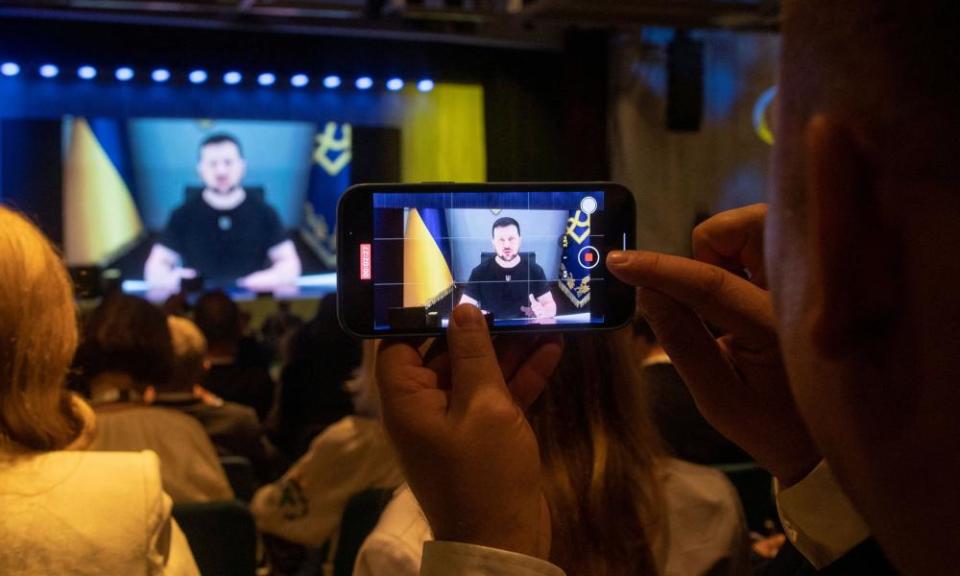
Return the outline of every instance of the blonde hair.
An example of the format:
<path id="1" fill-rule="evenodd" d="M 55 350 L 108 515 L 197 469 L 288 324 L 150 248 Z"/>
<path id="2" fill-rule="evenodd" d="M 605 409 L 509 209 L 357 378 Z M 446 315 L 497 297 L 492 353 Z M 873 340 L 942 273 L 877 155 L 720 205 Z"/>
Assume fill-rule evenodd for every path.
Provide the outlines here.
<path id="1" fill-rule="evenodd" d="M 544 393 L 531 408 L 529 416 L 540 445 L 544 488 L 553 521 L 551 559 L 570 576 L 620 576 L 653 575 L 658 572 L 653 550 L 662 528 L 662 498 L 656 467 L 663 451 L 639 392 L 639 374 L 632 355 L 630 329 L 614 333 L 565 335 L 563 357 Z"/>
<path id="2" fill-rule="evenodd" d="M 0 205 L 0 439 L 29 450 L 44 451 L 61 449 L 70 443 L 79 433 L 81 426 L 71 407 L 70 397 L 64 388 L 64 381 L 77 344 L 76 314 L 71 284 L 63 264 L 54 248 L 37 228 L 21 215 Z"/>
<path id="3" fill-rule="evenodd" d="M 203 370 L 204 357 L 207 351 L 207 343 L 205 337 L 196 324 L 188 319 L 176 316 L 167 316 L 167 322 L 170 333 L 173 352 L 173 377 L 170 381 L 170 388 L 185 389 L 199 383 Z"/>

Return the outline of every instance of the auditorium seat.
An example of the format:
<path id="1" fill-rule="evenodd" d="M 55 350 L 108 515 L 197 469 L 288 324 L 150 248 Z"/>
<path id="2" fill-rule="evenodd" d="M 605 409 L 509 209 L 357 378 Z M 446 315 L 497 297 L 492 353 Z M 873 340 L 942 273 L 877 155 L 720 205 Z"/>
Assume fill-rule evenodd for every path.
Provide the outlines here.
<path id="1" fill-rule="evenodd" d="M 218 502 L 174 504 L 173 509 L 173 516 L 185 534 L 201 573 L 205 575 L 222 575 L 255 576 L 257 567 L 256 553 L 257 537 L 253 517 L 245 504 L 238 501 L 222 501 Z"/>
<path id="2" fill-rule="evenodd" d="M 251 462 L 247 458 L 240 456 L 221 456 L 220 462 L 237 499 L 246 503 L 250 502 L 257 487 L 257 483 Z"/>
<path id="3" fill-rule="evenodd" d="M 376 525 L 383 511 L 392 498 L 394 491 L 393 487 L 388 489 L 371 489 L 357 494 L 348 501 L 343 513 L 334 561 L 334 569 L 333 576 L 350 576 L 353 572 L 354 565 L 358 551 L 363 542 Z"/>

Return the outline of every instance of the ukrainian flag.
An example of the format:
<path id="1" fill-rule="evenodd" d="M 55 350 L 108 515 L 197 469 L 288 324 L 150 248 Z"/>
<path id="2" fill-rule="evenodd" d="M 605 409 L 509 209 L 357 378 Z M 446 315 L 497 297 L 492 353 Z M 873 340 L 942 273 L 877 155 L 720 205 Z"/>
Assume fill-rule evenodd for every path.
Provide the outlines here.
<path id="1" fill-rule="evenodd" d="M 446 238 L 443 213 L 438 209 L 430 208 L 410 208 L 408 214 L 404 240 L 404 284 L 403 295 L 404 307 L 432 307 L 453 291 L 454 284 L 447 257 L 449 250 L 444 250 Z"/>
<path id="2" fill-rule="evenodd" d="M 121 121 L 110 119 L 88 121 L 83 118 L 73 118 L 64 169 L 63 210 L 65 259 L 69 265 L 107 265 L 133 246 L 144 232 L 144 227 L 126 181 L 122 175 L 126 168 L 125 142 Z"/>

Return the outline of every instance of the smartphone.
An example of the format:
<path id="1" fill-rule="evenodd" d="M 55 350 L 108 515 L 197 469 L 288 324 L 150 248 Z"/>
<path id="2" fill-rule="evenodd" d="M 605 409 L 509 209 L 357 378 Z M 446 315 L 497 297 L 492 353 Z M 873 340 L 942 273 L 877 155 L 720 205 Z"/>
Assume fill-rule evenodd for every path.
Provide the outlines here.
<path id="1" fill-rule="evenodd" d="M 472 303 L 483 311 L 492 332 L 535 332 L 613 329 L 624 325 L 634 316 L 635 289 L 607 273 L 604 260 L 609 251 L 635 248 L 635 201 L 627 188 L 613 183 L 589 182 L 585 183 L 403 184 L 362 184 L 349 187 L 338 204 L 338 315 L 344 329 L 360 338 L 442 334 L 453 309 L 461 303 Z"/>

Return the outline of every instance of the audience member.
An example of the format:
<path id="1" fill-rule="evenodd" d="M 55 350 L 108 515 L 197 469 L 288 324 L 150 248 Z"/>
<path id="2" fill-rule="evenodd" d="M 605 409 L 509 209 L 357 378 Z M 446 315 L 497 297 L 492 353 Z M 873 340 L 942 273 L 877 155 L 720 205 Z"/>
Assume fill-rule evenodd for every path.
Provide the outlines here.
<path id="1" fill-rule="evenodd" d="M 180 411 L 196 419 L 203 427 L 221 456 L 242 456 L 249 460 L 259 481 L 263 483 L 271 481 L 281 474 L 279 454 L 276 449 L 265 436 L 256 414 L 252 408 L 224 400 L 202 389 L 206 343 L 204 336 L 194 323 L 184 318 L 169 316 L 167 320 L 173 343 L 173 377 L 165 384 L 156 386 L 149 395 L 151 405 Z"/>
<path id="2" fill-rule="evenodd" d="M 364 342 L 362 365 L 348 385 L 356 403 L 356 415 L 345 417 L 331 425 L 312 441 L 308 452 L 278 481 L 258 490 L 250 506 L 260 530 L 306 546 L 318 547 L 336 534 L 344 508 L 351 497 L 370 488 L 394 488 L 404 481 L 392 449 L 386 441 L 378 418 L 379 408 L 374 377 L 376 342 Z"/>
<path id="3" fill-rule="evenodd" d="M 286 342 L 304 323 L 303 319 L 292 312 L 290 302 L 285 300 L 277 301 L 277 311 L 265 319 L 261 327 L 260 331 L 264 345 L 275 358 L 287 351 Z M 285 363 L 287 359 L 281 357 L 280 361 Z"/>
<path id="4" fill-rule="evenodd" d="M 158 459 L 150 452 L 126 454 L 85 451 L 96 432 L 95 414 L 82 400 L 64 391 L 64 379 L 77 343 L 76 312 L 67 273 L 51 245 L 34 226 L 12 211 L 0 206 L 0 342 L 0 434 L 0 573 L 6 575 L 63 574 L 196 575 L 198 570 L 185 537 L 171 517 L 171 499 L 162 491 Z"/>
<path id="5" fill-rule="evenodd" d="M 749 571 L 749 548 L 746 527 L 736 490 L 721 472 L 664 456 L 637 384 L 638 368 L 633 360 L 629 330 L 603 335 L 584 334 L 566 336 L 564 353 L 544 392 L 527 413 L 540 448 L 541 480 L 552 523 L 551 560 L 571 575 L 612 575 L 659 574 L 667 576 L 742 575 Z M 404 488 L 388 506 L 378 524 L 359 550 L 354 576 L 418 575 L 423 543 L 430 538 L 430 530 L 411 491 Z M 521 364 L 523 347 L 504 343 L 501 360 L 506 372 Z"/>
<path id="6" fill-rule="evenodd" d="M 97 414 L 98 432 L 92 449 L 116 451 L 152 450 L 159 455 L 164 488 L 176 502 L 228 500 L 234 497 L 209 437 L 196 420 L 177 411 L 146 406 L 143 395 L 149 387 L 163 388 L 172 376 L 173 352 L 171 337 L 166 318 L 160 309 L 140 298 L 119 294 L 104 300 L 88 321 L 75 363 L 80 378 L 85 382 Z"/>
<path id="7" fill-rule="evenodd" d="M 361 348 L 358 341 L 345 333 L 340 326 L 337 318 L 335 293 L 322 298 L 316 316 L 298 331 L 291 340 L 287 356 L 288 360 L 281 374 L 277 443 L 292 460 L 298 458 L 306 452 L 313 438 L 329 426 L 353 412 L 351 396 L 344 386 L 361 362 Z"/>
<path id="8" fill-rule="evenodd" d="M 750 461 L 750 457 L 738 446 L 717 432 L 701 415 L 691 394 L 667 354 L 659 344 L 654 333 L 645 319 L 639 316 L 633 322 L 634 352 L 642 367 L 640 387 L 654 424 L 669 451 L 678 458 L 695 463 L 713 465 Z"/>
<path id="9" fill-rule="evenodd" d="M 702 225 L 694 237 L 697 261 L 646 252 L 613 253 L 606 259 L 609 271 L 641 288 L 641 306 L 708 420 L 780 479 L 779 503 L 788 539 L 813 567 L 829 574 L 845 563 L 849 574 L 891 573 L 878 552 L 847 563 L 875 538 L 899 569 L 908 574 L 955 574 L 954 544 L 960 537 L 958 475 L 960 341 L 954 328 L 960 321 L 959 199 L 960 163 L 953 137 L 960 127 L 960 85 L 952 72 L 960 62 L 955 1 L 896 2 L 891 0 L 789 0 L 783 2 L 783 47 L 776 120 L 775 175 L 770 207 L 756 206 L 725 214 Z M 535 441 L 504 385 L 477 311 L 461 308 L 450 331 L 452 386 L 448 404 L 411 348 L 398 345 L 382 352 L 380 373 L 385 423 L 397 445 L 408 478 L 439 538 L 459 543 L 447 546 L 436 543 L 424 559 L 424 573 L 450 573 L 481 564 L 486 573 L 518 573 L 524 564 L 553 569 L 531 556 L 542 555 Z M 533 354 L 528 387 L 538 387 L 554 353 L 548 347 Z M 720 327 L 726 335 L 717 340 L 702 327 L 705 320 Z M 463 543 L 480 544 L 528 555 L 501 553 Z"/>
<path id="10" fill-rule="evenodd" d="M 222 290 L 204 294 L 197 302 L 194 309 L 194 320 L 205 336 L 208 347 L 207 357 L 208 369 L 204 382 L 204 387 L 224 399 L 254 408 L 261 423 L 267 418 L 274 404 L 275 385 L 269 370 L 270 357 L 258 344 L 243 337 L 243 318 L 237 306 Z"/>

